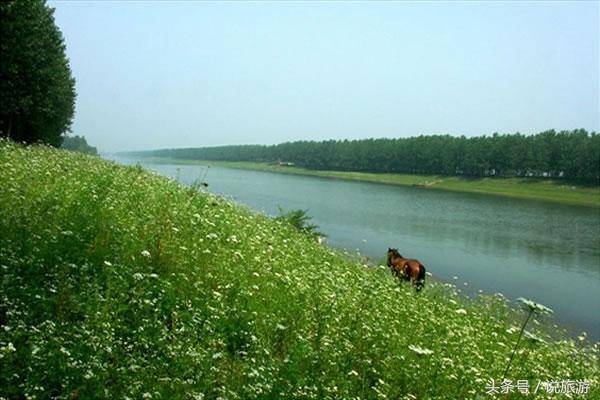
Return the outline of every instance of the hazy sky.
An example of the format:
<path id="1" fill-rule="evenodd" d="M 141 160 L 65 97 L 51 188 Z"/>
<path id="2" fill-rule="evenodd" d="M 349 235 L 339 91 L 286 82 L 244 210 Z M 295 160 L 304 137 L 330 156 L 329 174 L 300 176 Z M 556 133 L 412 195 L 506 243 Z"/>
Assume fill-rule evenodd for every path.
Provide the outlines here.
<path id="1" fill-rule="evenodd" d="M 211 3 L 207 2 L 54 2 L 56 22 L 64 34 L 78 94 L 73 133 L 85 135 L 90 143 L 105 151 L 252 143 L 268 144 L 301 139 L 396 137 L 438 133 L 476 135 L 503 132 L 533 133 L 547 129 L 585 129 L 599 131 L 599 2 L 538 2 L 529 3 L 507 2 L 424 3 L 294 2 L 288 3 L 242 2 Z"/>

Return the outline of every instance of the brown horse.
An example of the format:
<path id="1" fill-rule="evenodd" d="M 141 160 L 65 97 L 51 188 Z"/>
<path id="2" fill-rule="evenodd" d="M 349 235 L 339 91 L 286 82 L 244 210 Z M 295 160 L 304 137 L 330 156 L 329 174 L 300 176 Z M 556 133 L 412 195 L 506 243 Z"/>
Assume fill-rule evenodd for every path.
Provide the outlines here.
<path id="1" fill-rule="evenodd" d="M 395 276 L 403 280 L 410 281 L 415 285 L 416 290 L 419 291 L 424 287 L 426 271 L 424 265 L 419 261 L 415 259 L 406 259 L 399 253 L 397 249 L 388 248 L 387 260 L 387 264 L 393 272 Z"/>

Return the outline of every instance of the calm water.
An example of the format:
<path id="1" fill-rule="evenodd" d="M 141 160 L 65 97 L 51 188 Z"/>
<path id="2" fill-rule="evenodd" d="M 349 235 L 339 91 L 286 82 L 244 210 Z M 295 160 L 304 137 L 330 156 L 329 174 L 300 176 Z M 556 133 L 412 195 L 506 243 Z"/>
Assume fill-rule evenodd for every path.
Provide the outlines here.
<path id="1" fill-rule="evenodd" d="M 387 247 L 397 247 L 403 255 L 421 260 L 435 276 L 471 291 L 480 289 L 487 293 L 501 292 L 510 299 L 526 297 L 554 308 L 556 321 L 572 328 L 576 332 L 584 330 L 596 340 L 600 340 L 600 215 L 595 209 L 523 200 L 348 181 L 211 167 L 206 176 L 210 191 L 224 195 L 270 215 L 277 215 L 279 205 L 287 210 L 300 208 L 308 210 L 314 221 L 327 236 L 329 245 L 361 253 L 377 261 L 385 257 Z M 201 166 L 158 164 L 144 164 L 147 168 L 189 184 L 204 176 L 206 168 Z"/>

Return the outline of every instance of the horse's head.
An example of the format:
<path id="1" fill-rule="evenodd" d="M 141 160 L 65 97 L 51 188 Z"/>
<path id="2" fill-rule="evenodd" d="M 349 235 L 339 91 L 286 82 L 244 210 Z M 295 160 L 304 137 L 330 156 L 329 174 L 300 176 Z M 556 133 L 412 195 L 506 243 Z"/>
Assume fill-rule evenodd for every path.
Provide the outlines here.
<path id="1" fill-rule="evenodd" d="M 398 253 L 397 250 L 397 249 L 392 248 L 388 248 L 387 257 L 387 263 L 388 267 L 391 267 L 392 265 L 392 258 Z"/>
<path id="2" fill-rule="evenodd" d="M 396 248 L 388 248 L 387 257 L 387 262 L 388 266 L 392 267 L 392 262 L 393 258 L 404 258 L 398 251 Z"/>

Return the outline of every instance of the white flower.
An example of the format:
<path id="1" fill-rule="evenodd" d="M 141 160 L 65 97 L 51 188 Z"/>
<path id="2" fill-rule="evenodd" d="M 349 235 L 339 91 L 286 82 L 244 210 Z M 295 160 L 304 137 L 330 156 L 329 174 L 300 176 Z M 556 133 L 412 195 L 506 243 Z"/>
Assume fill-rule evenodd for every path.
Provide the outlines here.
<path id="1" fill-rule="evenodd" d="M 109 266 L 109 267 L 113 265 L 108 261 L 105 260 L 104 263 L 104 265 Z"/>
<path id="2" fill-rule="evenodd" d="M 9 342 L 6 346 L 1 349 L 5 351 L 8 352 L 15 352 L 16 350 L 12 342 Z"/>
<path id="3" fill-rule="evenodd" d="M 517 328 L 513 326 L 512 326 L 506 330 L 507 333 L 512 334 L 518 331 L 518 328 Z"/>
<path id="4" fill-rule="evenodd" d="M 351 375 L 356 376 L 360 375 L 354 370 L 352 370 L 348 373 L 349 377 Z"/>
<path id="5" fill-rule="evenodd" d="M 147 258 L 150 258 L 151 257 L 151 253 L 147 250 L 143 250 L 141 253 L 141 255 Z"/>
<path id="6" fill-rule="evenodd" d="M 209 233 L 206 237 L 209 239 L 217 239 L 218 237 L 219 236 L 215 233 Z"/>
<path id="7" fill-rule="evenodd" d="M 553 310 L 541 304 L 535 302 L 531 300 L 520 297 L 516 300 L 526 306 L 529 310 L 533 312 L 537 312 L 541 314 L 552 314 Z"/>
<path id="8" fill-rule="evenodd" d="M 133 274 L 133 276 L 134 280 L 139 281 L 143 279 L 143 274 L 139 273 L 137 273 Z"/>
<path id="9" fill-rule="evenodd" d="M 413 345 L 408 345 L 409 349 L 420 355 L 430 355 L 434 353 L 432 350 Z"/>
<path id="10" fill-rule="evenodd" d="M 528 331 L 524 331 L 524 336 L 528 339 L 533 340 L 531 341 L 545 343 L 545 341 L 540 337 Z"/>
<path id="11" fill-rule="evenodd" d="M 231 235 L 227 240 L 230 242 L 235 243 L 239 243 L 239 241 L 237 237 L 235 236 L 237 235 Z"/>
<path id="12" fill-rule="evenodd" d="M 462 309 L 458 309 L 455 311 L 457 314 L 466 315 L 467 313 L 467 311 L 466 310 L 461 308 Z"/>

